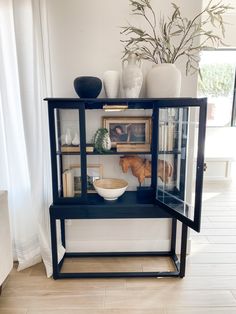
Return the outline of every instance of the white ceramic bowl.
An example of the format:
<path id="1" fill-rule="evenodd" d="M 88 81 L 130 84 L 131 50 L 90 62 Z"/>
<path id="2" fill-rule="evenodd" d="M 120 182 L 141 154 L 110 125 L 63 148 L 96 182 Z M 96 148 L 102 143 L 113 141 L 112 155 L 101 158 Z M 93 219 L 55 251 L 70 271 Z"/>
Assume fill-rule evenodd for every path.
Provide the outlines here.
<path id="1" fill-rule="evenodd" d="M 128 186 L 128 182 L 122 179 L 115 179 L 109 178 L 111 179 L 98 179 L 93 182 L 94 187 L 98 194 L 104 198 L 106 200 L 112 201 L 117 199 L 119 197 L 124 193 Z"/>

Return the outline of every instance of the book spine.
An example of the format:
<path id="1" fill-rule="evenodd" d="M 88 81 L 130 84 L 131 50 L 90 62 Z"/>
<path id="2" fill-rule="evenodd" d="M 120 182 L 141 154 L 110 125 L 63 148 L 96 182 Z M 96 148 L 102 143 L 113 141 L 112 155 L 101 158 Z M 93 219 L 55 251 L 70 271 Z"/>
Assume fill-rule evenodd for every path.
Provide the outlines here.
<path id="1" fill-rule="evenodd" d="M 69 197 L 73 197 L 74 195 L 74 178 L 73 174 L 71 170 L 68 170 L 67 175 L 67 187 L 68 195 Z"/>
<path id="2" fill-rule="evenodd" d="M 164 126 L 164 145 L 163 150 L 166 151 L 167 149 L 167 145 L 168 137 L 167 139 L 168 133 L 168 126 L 166 123 Z"/>
<path id="3" fill-rule="evenodd" d="M 67 173 L 63 172 L 62 177 L 63 191 L 63 197 L 67 197 L 67 187 L 66 174 Z"/>
<path id="4" fill-rule="evenodd" d="M 117 144 L 117 148 L 116 146 L 117 152 L 133 152 L 137 151 L 142 152 L 149 152 L 150 150 L 150 144 Z"/>
<path id="5" fill-rule="evenodd" d="M 168 134 L 167 149 L 168 151 L 172 151 L 173 149 L 174 136 L 173 131 L 173 125 L 174 124 L 170 123 L 168 125 Z"/>
<path id="6" fill-rule="evenodd" d="M 162 123 L 159 127 L 159 150 L 162 151 L 164 150 L 164 126 Z"/>
<path id="7" fill-rule="evenodd" d="M 66 170 L 63 174 L 63 196 L 66 197 L 73 197 L 74 195 L 74 182 L 73 178 L 74 178 L 73 174 L 71 170 Z"/>

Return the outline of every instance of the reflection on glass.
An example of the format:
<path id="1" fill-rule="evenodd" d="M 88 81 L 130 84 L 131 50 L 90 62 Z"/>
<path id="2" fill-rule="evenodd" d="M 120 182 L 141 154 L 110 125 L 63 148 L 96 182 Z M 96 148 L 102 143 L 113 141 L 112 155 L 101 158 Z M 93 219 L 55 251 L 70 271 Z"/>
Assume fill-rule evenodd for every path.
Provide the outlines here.
<path id="1" fill-rule="evenodd" d="M 76 167 L 80 167 L 80 148 L 79 125 L 79 110 L 73 109 L 55 109 L 55 119 L 57 158 L 58 180 L 58 191 L 59 197 L 69 197 L 80 196 L 81 192 L 81 188 L 79 189 L 78 177 L 75 172 Z"/>
<path id="2" fill-rule="evenodd" d="M 176 197 L 172 194 L 166 191 L 160 190 L 158 192 L 158 200 L 160 201 L 171 208 L 175 210 L 181 214 L 187 217 L 190 217 L 191 209 L 192 209 L 190 204 L 181 200 L 177 197 Z"/>
<path id="3" fill-rule="evenodd" d="M 179 108 L 160 109 L 159 116 L 160 116 L 159 129 L 159 145 L 158 178 L 158 184 L 157 199 L 187 217 L 193 219 L 194 214 L 193 210 L 196 177 L 196 155 L 198 131 L 199 113 L 199 108 L 195 107 Z"/>
<path id="4" fill-rule="evenodd" d="M 57 110 L 57 118 L 58 138 L 58 142 L 59 150 L 64 153 L 77 152 L 81 151 L 80 150 L 79 123 L 79 110 L 71 109 L 61 109 Z"/>

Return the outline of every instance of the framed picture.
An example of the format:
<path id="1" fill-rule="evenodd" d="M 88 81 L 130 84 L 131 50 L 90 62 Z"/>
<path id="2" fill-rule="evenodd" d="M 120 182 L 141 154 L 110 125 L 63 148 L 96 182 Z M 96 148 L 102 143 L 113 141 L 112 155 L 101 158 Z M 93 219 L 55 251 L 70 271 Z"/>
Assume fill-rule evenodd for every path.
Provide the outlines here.
<path id="1" fill-rule="evenodd" d="M 65 170 L 63 174 L 63 196 L 66 197 L 75 197 L 80 195 L 81 193 L 81 169 L 79 164 L 74 164 L 76 165 L 71 165 L 69 169 Z M 91 164 L 87 165 L 87 192 L 90 193 L 95 193 L 95 190 L 93 186 L 93 182 L 97 179 L 102 178 L 103 174 L 103 169 L 102 165 L 96 164 Z"/>
<path id="2" fill-rule="evenodd" d="M 151 144 L 151 117 L 118 117 L 112 116 L 114 117 L 103 117 L 103 127 L 108 129 L 112 144 L 113 147 L 120 143 L 123 144 L 127 143 L 128 144 Z"/>

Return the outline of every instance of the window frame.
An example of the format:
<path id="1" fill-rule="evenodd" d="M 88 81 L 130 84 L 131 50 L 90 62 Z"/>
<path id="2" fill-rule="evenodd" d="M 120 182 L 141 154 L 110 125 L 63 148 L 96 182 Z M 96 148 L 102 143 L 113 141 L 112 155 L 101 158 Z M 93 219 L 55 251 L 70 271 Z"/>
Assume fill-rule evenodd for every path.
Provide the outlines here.
<path id="1" fill-rule="evenodd" d="M 233 97 L 232 111 L 231 116 L 231 125 L 229 126 L 234 127 L 236 127 L 236 66 L 235 69 L 235 78 L 234 82 Z"/>

